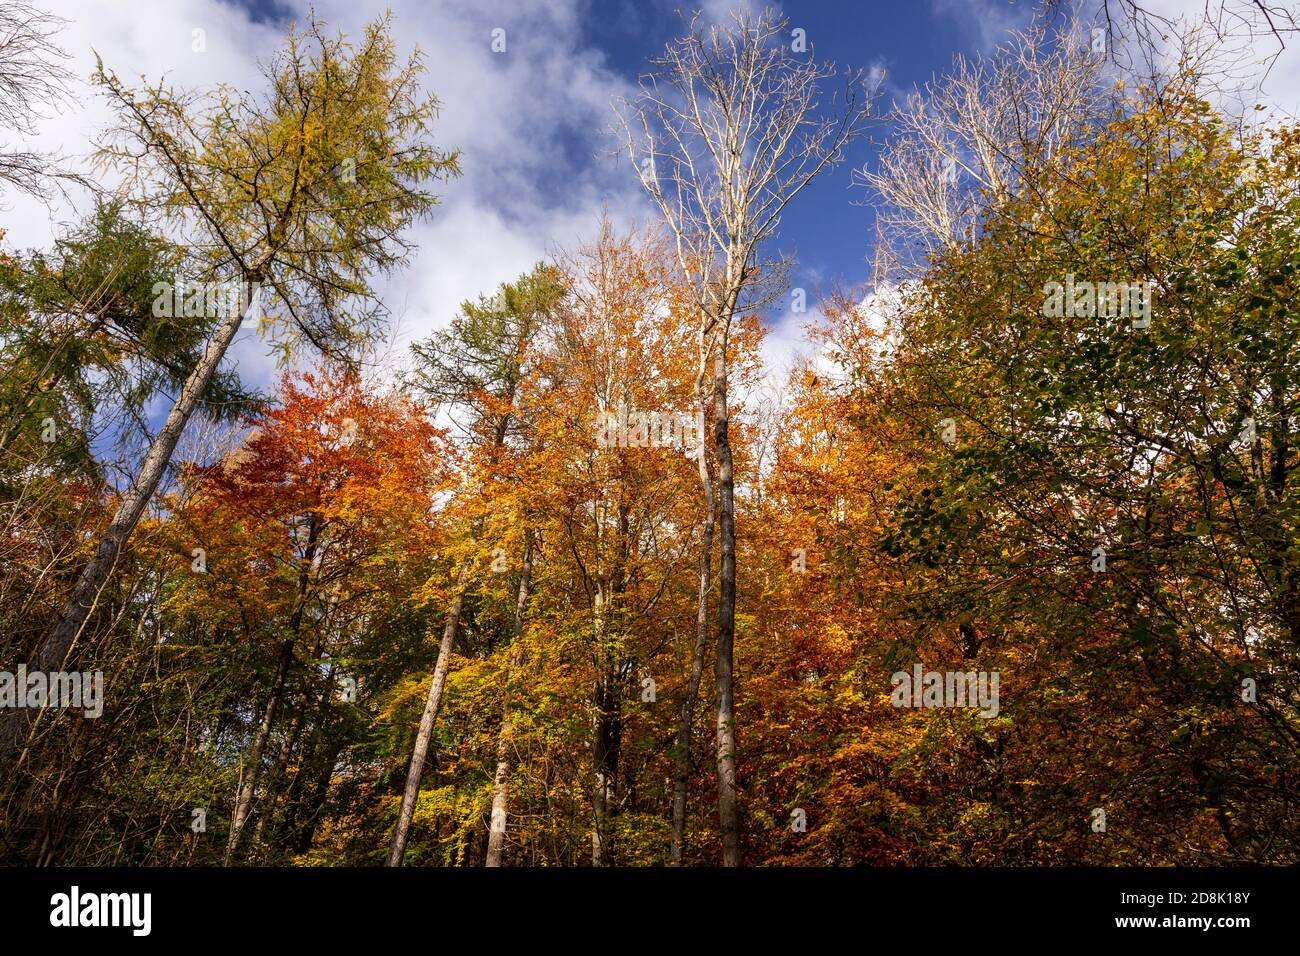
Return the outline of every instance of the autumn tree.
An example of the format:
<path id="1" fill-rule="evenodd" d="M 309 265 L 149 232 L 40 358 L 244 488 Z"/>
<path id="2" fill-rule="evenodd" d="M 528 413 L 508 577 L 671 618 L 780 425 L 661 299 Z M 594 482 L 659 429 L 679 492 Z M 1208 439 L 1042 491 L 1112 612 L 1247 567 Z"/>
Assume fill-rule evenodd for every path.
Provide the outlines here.
<path id="1" fill-rule="evenodd" d="M 1273 826 L 1246 809 L 1255 787 L 1290 792 L 1288 775 L 1275 773 L 1295 744 L 1290 679 L 1269 663 L 1294 630 L 1288 554 L 1291 518 L 1293 334 L 1274 298 L 1292 280 L 1285 255 L 1292 135 L 1235 138 L 1183 75 L 1156 89 L 1136 90 L 1093 140 L 1063 153 L 990 214 L 979 240 L 944 257 L 904 309 L 888 378 L 889 414 L 922 455 L 907 477 L 881 545 L 909 568 L 910 581 L 897 591 L 922 635 L 943 631 L 970 656 L 1003 661 L 1005 704 L 1024 731 L 991 723 L 981 763 L 1003 768 L 982 791 L 1004 816 L 989 819 L 1002 858 L 1034 853 L 1018 830 L 1026 816 L 1052 821 L 1066 859 L 1101 861 L 1179 852 L 1201 860 L 1263 855 Z M 1104 843 L 1073 836 L 1071 819 L 1107 807 L 1113 836 Z M 1032 756 L 1019 748 L 1022 733 L 1040 742 Z M 1239 764 L 1229 753 L 1255 753 Z"/>
<path id="2" fill-rule="evenodd" d="M 208 601 L 208 616 L 229 602 L 240 609 L 235 621 L 261 620 L 274 623 L 265 637 L 275 649 L 266 697 L 243 759 L 226 842 L 225 863 L 235 859 L 267 764 L 272 778 L 279 777 L 316 707 L 336 696 L 334 664 L 321 682 L 322 662 L 346 656 L 347 642 L 330 632 L 362 587 L 367 566 L 428 548 L 435 539 L 428 514 L 450 473 L 447 451 L 419 409 L 407 400 L 370 391 L 351 373 L 325 370 L 282 382 L 279 406 L 251 420 L 250 439 L 213 466 L 196 473 L 197 489 L 175 519 L 199 543 L 202 566 L 187 599 Z M 267 752 L 283 710 L 292 704 L 292 716 L 278 755 Z M 263 822 L 272 814 L 270 805 L 262 807 Z M 180 594 L 169 606 L 178 610 Z"/>
<path id="3" fill-rule="evenodd" d="M 547 315 L 564 291 L 553 269 L 541 265 L 514 284 L 504 284 L 495 296 L 464 304 L 448 330 L 414 346 L 413 388 L 436 408 L 446 407 L 451 413 L 468 413 L 464 423 L 470 453 L 464 488 L 480 504 L 487 504 L 487 490 L 510 453 L 510 440 L 525 423 L 516 403 L 534 341 Z M 400 866 L 414 813 L 424 766 L 472 576 L 473 548 L 462 551 L 460 569 L 444 623 L 437 659 L 419 724 L 386 865 Z M 530 532 L 525 529 L 520 582 L 516 605 L 516 620 L 520 626 L 527 602 L 533 556 Z M 494 818 L 504 824 L 507 769 L 503 752 L 498 761 Z M 469 545 L 474 545 L 484 526 L 484 514 L 468 517 Z"/>

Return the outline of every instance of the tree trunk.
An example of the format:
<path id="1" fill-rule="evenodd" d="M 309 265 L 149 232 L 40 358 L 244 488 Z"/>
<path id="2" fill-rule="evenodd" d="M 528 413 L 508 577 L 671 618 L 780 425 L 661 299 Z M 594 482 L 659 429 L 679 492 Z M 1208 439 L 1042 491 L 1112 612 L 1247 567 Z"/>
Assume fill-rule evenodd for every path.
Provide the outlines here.
<path id="1" fill-rule="evenodd" d="M 706 515 L 702 531 L 701 550 L 699 563 L 696 631 L 687 690 L 682 704 L 676 748 L 672 830 L 669 861 L 671 865 L 681 865 L 684 852 L 688 785 L 691 768 L 691 746 L 693 715 L 702 675 L 708 635 L 708 597 L 711 586 L 711 556 L 714 527 L 716 520 L 715 503 L 701 434 L 699 465 L 701 484 L 706 506 Z M 701 389 L 701 415 L 708 402 Z"/>
<path id="2" fill-rule="evenodd" d="M 293 653 L 294 640 L 288 639 L 283 641 L 272 692 L 242 776 L 231 821 L 227 844 L 223 858 L 223 865 L 230 866 L 238 847 L 243 829 L 247 821 L 259 776 L 262 757 L 282 698 Z"/>
<path id="3" fill-rule="evenodd" d="M 736 588 L 736 570 L 733 463 L 728 434 L 727 383 L 727 328 L 724 323 L 718 351 L 714 357 L 714 407 L 715 441 L 718 464 L 718 484 L 720 539 L 720 586 L 716 656 L 717 716 L 717 764 L 719 815 L 723 844 L 723 866 L 737 866 L 741 864 L 736 788 L 736 751 L 734 721 L 733 658 Z"/>
<path id="4" fill-rule="evenodd" d="M 619 503 L 617 520 L 617 544 L 613 561 L 608 574 L 597 587 L 594 606 L 598 676 L 595 683 L 592 749 L 594 766 L 592 854 L 593 866 L 610 866 L 613 861 L 613 819 L 617 811 L 617 777 L 621 753 L 624 659 L 621 647 L 625 628 L 624 609 L 628 564 L 631 552 L 629 506 Z"/>
<path id="5" fill-rule="evenodd" d="M 300 853 L 309 848 L 315 818 L 323 802 L 331 780 L 334 764 L 343 747 L 343 740 L 335 737 L 332 745 L 329 724 L 330 708 L 335 685 L 336 667 L 332 662 L 328 667 L 316 706 L 316 715 L 312 734 L 308 737 L 299 759 L 297 770 L 284 795 L 285 806 L 282 842 L 290 843 Z M 322 752 L 327 754 L 326 760 L 319 761 L 320 768 L 314 777 L 308 775 L 317 754 Z M 321 660 L 323 644 L 319 644 L 315 660 Z M 314 782 L 309 786 L 302 782 L 309 779 Z M 304 831 L 306 844 L 302 844 Z"/>
<path id="6" fill-rule="evenodd" d="M 162 428 L 154 439 L 136 476 L 67 599 L 53 628 L 38 650 L 34 668 L 45 671 L 61 670 L 75 641 L 79 636 L 112 572 L 121 552 L 157 488 L 184 429 L 200 398 L 207 388 L 245 317 L 259 303 L 260 279 L 253 279 L 249 284 L 249 306 L 246 312 L 232 312 L 205 346 L 202 356 L 187 379 Z M 0 739 L 0 767 L 12 762 L 27 738 L 31 725 L 31 711 L 18 707 L 6 717 Z"/>
<path id="7" fill-rule="evenodd" d="M 526 528 L 525 533 L 523 561 L 512 630 L 515 645 L 512 649 L 503 697 L 503 720 L 499 735 L 488 845 L 484 865 L 488 867 L 500 867 L 502 863 L 508 814 L 507 802 L 513 727 L 510 695 L 512 682 L 521 662 L 521 652 L 518 648 L 530 589 L 533 558 L 533 532 Z"/>
<path id="8" fill-rule="evenodd" d="M 289 763 L 305 722 L 310 696 L 306 687 L 308 666 L 304 672 L 301 704 L 293 713 L 277 754 L 265 778 L 266 793 L 261 806 L 251 844 L 259 862 L 264 861 L 267 848 L 266 842 L 269 833 L 274 838 L 274 819 L 282 799 L 287 799 L 291 793 L 280 794 L 282 783 L 287 773 Z"/>
<path id="9" fill-rule="evenodd" d="M 464 602 L 469 566 L 468 561 L 462 568 L 456 596 L 449 609 L 445 623 L 433 676 L 416 738 L 397 821 L 385 865 L 392 867 L 401 865 L 417 800 L 420 783 L 436 717 L 439 709 L 449 663 Z"/>
<path id="10" fill-rule="evenodd" d="M 291 813 L 288 831 L 296 834 L 294 848 L 299 853 L 305 853 L 310 849 L 322 808 L 325 804 L 337 759 L 344 748 L 344 739 L 338 737 L 324 749 L 324 755 L 319 761 L 310 786 L 300 800 L 296 801 Z M 306 773 L 308 765 L 304 763 L 302 773 Z"/>
<path id="11" fill-rule="evenodd" d="M 592 864 L 598 867 L 611 866 L 613 858 L 612 824 L 617 798 L 617 776 L 621 745 L 621 688 L 612 667 L 597 682 L 595 690 L 596 713 L 593 722 L 593 746 L 595 771 L 593 797 L 594 827 L 592 833 Z"/>
<path id="12" fill-rule="evenodd" d="M 273 728 L 273 723 L 283 700 L 294 649 L 301 635 L 303 619 L 313 574 L 318 571 L 321 551 L 318 547 L 321 524 L 320 516 L 312 512 L 309 521 L 308 537 L 299 567 L 295 603 L 290 622 L 290 637 L 284 641 L 271 698 L 252 751 L 251 758 L 242 776 L 223 862 L 226 866 L 232 862 L 249 815 L 261 773 L 261 758 Z M 303 711 L 300 709 L 285 739 L 282 752 L 291 749 Z M 270 780 L 272 786 L 278 780 L 280 757 L 273 764 Z M 259 822 L 259 837 L 266 818 L 265 813 Z M 318 640 L 317 653 L 321 646 Z M 287 752 L 282 758 L 287 761 Z"/>

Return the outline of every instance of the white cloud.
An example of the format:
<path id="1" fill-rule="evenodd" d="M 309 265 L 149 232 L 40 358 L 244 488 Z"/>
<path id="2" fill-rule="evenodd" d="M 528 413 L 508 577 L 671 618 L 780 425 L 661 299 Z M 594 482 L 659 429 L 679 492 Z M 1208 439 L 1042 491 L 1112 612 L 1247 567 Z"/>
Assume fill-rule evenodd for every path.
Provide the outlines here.
<path id="1" fill-rule="evenodd" d="M 787 312 L 770 324 L 761 347 L 761 352 L 769 384 L 780 387 L 788 378 L 790 371 L 807 358 L 818 364 L 821 359 L 818 346 L 808 334 L 808 329 L 824 321 L 824 316 L 819 306 L 809 302 L 807 311 L 800 313 Z"/>
<path id="2" fill-rule="evenodd" d="M 1280 37 L 1274 35 L 1253 0 L 1216 0 L 1208 5 L 1202 0 L 1147 0 L 1141 5 L 1146 14 L 1147 36 L 1159 44 L 1158 61 L 1166 70 L 1176 65 L 1177 40 L 1191 29 L 1198 29 L 1200 42 L 1213 45 L 1214 52 L 1209 62 L 1222 71 L 1209 91 L 1217 106 L 1232 114 L 1244 113 L 1249 121 L 1275 122 L 1300 116 L 1300 34 L 1283 32 Z M 1134 61 L 1143 62 L 1131 21 L 1121 21 L 1121 28 Z M 1284 17 L 1274 14 L 1273 24 L 1284 31 L 1289 27 Z M 1256 101 L 1269 107 L 1260 117 L 1253 114 Z M 1300 20 L 1300 7 L 1290 6 L 1292 16 Z"/>
<path id="3" fill-rule="evenodd" d="M 704 23 L 727 26 L 733 22 L 734 13 L 741 11 L 754 15 L 768 9 L 774 10 L 779 17 L 783 12 L 782 4 L 771 0 L 701 0 L 697 5 Z M 682 5 L 688 10 L 690 5 Z"/>
<path id="4" fill-rule="evenodd" d="M 67 23 L 55 40 L 70 56 L 65 65 L 75 78 L 67 105 L 38 125 L 37 135 L 27 140 L 4 136 L 4 144 L 64 155 L 72 167 L 89 172 L 88 161 L 96 139 L 111 118 L 107 105 L 89 81 L 98 52 L 107 67 L 129 84 L 145 74 L 152 83 L 164 78 L 178 86 L 208 86 L 221 82 L 243 86 L 256 80 L 254 57 L 272 48 L 278 32 L 250 22 L 240 10 L 207 0 L 177 0 L 171 3 L 146 0 L 134 4 L 130 11 L 93 0 L 62 0 L 48 8 Z M 0 194 L 5 211 L 6 242 L 15 249 L 47 245 L 57 222 L 72 220 L 86 205 L 87 196 L 78 194 L 48 210 L 38 200 L 8 192 Z M 194 30 L 203 30 L 206 53 L 193 52 Z"/>
<path id="5" fill-rule="evenodd" d="M 1007 39 L 1009 34 L 1028 25 L 1039 5 L 1028 1 L 1022 4 L 1009 4 L 1002 0 L 930 0 L 931 11 L 937 16 L 950 18 L 973 39 L 973 52 L 980 55 L 989 55 Z M 940 70 L 946 69 L 947 64 L 936 64 Z"/>
<path id="6" fill-rule="evenodd" d="M 392 0 L 396 35 L 404 50 L 418 45 L 425 55 L 427 87 L 444 105 L 433 132 L 440 146 L 461 148 L 464 177 L 438 188 L 443 205 L 410 235 L 420 248 L 410 267 L 383 283 L 401 346 L 448 322 L 460 303 L 519 275 L 559 244 L 570 245 L 593 235 L 602 207 L 620 224 L 650 215 L 628 163 L 608 156 L 612 98 L 627 92 L 626 81 L 607 67 L 600 52 L 584 45 L 581 17 L 594 15 L 582 0 L 552 0 L 544 5 L 518 0 L 495 2 L 489 11 L 474 0 Z M 222 81 L 249 90 L 259 83 L 257 64 L 279 47 L 282 25 L 253 22 L 245 9 L 217 0 L 134 0 L 129 6 L 97 0 L 61 0 L 50 9 L 69 22 L 58 43 L 72 56 L 68 66 L 78 77 L 89 78 L 97 51 L 125 82 L 165 77 L 178 86 L 211 86 Z M 44 122 L 30 147 L 82 157 L 110 118 L 105 103 L 83 82 L 68 109 Z M 6 244 L 13 248 L 46 246 L 59 221 L 72 221 L 78 210 L 64 203 L 49 211 L 35 201 L 5 193 Z M 322 20 L 354 37 L 374 15 L 374 6 L 349 0 L 315 0 L 314 9 Z M 247 382 L 268 386 L 275 372 L 265 346 L 244 332 L 231 353 Z M 492 52 L 492 30 L 505 30 L 505 53 Z M 280 5 L 305 20 L 308 0 Z M 204 52 L 193 51 L 194 30 L 203 30 Z"/>

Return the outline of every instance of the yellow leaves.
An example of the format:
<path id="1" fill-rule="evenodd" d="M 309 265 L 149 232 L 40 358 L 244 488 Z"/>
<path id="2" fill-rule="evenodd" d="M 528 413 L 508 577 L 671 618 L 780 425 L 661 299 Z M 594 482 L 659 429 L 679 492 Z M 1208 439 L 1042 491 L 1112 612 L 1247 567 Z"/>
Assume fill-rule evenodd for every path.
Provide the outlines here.
<path id="1" fill-rule="evenodd" d="M 423 789 L 420 793 L 415 807 L 412 826 L 433 829 L 442 839 L 440 858 L 430 862 L 445 866 L 464 865 L 468 847 L 481 827 L 485 803 L 490 804 L 491 786 L 485 785 L 477 792 L 451 785 L 438 788 Z"/>
<path id="2" fill-rule="evenodd" d="M 437 102 L 421 94 L 418 58 L 398 66 L 387 16 L 369 26 L 363 50 L 356 51 L 341 37 L 330 37 L 316 19 L 290 38 L 265 70 L 265 88 L 258 93 L 223 87 L 201 93 L 176 93 L 159 85 L 132 92 L 107 70 L 96 75 L 120 114 L 118 127 L 99 159 L 120 166 L 135 188 L 133 200 L 146 216 L 162 211 L 188 231 L 198 230 L 196 244 L 212 270 L 263 267 L 293 322 L 267 326 L 285 355 L 303 339 L 340 348 L 354 346 L 371 333 L 376 306 L 370 284 L 373 274 L 402 261 L 408 249 L 399 234 L 438 201 L 423 185 L 459 174 L 458 156 L 432 146 L 429 127 Z"/>
<path id="3" fill-rule="evenodd" d="M 374 719 L 375 723 L 386 723 L 395 721 L 405 713 L 408 723 L 414 713 L 414 721 L 418 723 L 420 711 L 427 696 L 432 678 L 431 674 L 421 677 L 409 676 L 405 678 L 383 697 L 380 707 Z"/>

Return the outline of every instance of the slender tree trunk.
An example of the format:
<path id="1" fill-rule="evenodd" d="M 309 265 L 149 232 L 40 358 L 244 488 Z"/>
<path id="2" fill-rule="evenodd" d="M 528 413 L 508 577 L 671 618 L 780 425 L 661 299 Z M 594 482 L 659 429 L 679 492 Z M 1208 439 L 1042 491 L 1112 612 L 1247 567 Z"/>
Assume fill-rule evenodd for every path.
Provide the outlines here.
<path id="1" fill-rule="evenodd" d="M 327 790 L 332 774 L 333 766 L 343 745 L 340 738 L 331 750 L 329 723 L 330 706 L 335 685 L 336 667 L 332 662 L 327 670 L 321 691 L 316 702 L 315 715 L 311 733 L 307 736 L 298 760 L 297 769 L 283 796 L 284 809 L 281 842 L 294 846 L 298 852 L 305 852 L 306 847 L 299 847 L 300 837 L 296 836 L 302 828 L 304 802 L 309 808 L 317 805 L 311 802 L 316 799 L 315 789 L 322 786 Z M 308 773 L 316 761 L 316 755 L 322 752 L 329 754 L 326 764 L 314 777 Z M 315 660 L 319 661 L 323 652 L 323 641 L 318 644 Z M 308 689 L 304 686 L 304 702 L 311 697 Z M 325 779 L 322 785 L 318 779 L 322 773 Z M 286 762 L 280 772 L 288 772 Z M 314 780 L 310 787 L 306 780 Z"/>
<path id="2" fill-rule="evenodd" d="M 596 683 L 596 711 L 593 722 L 593 745 L 595 770 L 593 796 L 594 827 L 592 833 L 592 862 L 595 867 L 611 866 L 613 858 L 612 824 L 617 800 L 617 777 L 621 746 L 621 692 L 612 666 Z"/>
<path id="3" fill-rule="evenodd" d="M 512 649 L 503 697 L 503 719 L 498 740 L 497 757 L 488 843 L 484 865 L 488 867 L 500 867 L 502 863 L 508 814 L 508 789 L 513 727 L 511 708 L 511 684 L 520 665 L 522 652 L 518 645 L 522 631 L 527 602 L 529 598 L 534 551 L 534 542 L 532 529 L 525 529 L 523 561 L 517 596 L 512 632 L 515 645 Z"/>
<path id="4" fill-rule="evenodd" d="M 613 864 L 613 820 L 617 810 L 618 771 L 621 753 L 622 729 L 623 683 L 621 640 L 625 632 L 624 607 L 628 564 L 631 551 L 629 506 L 621 503 L 618 508 L 615 556 L 608 576 L 597 589 L 594 611 L 598 659 L 598 676 L 595 684 L 592 750 L 594 764 L 592 854 L 593 866 L 608 866 Z"/>
<path id="5" fill-rule="evenodd" d="M 47 671 L 60 670 L 86 623 L 124 547 L 160 482 L 182 433 L 200 398 L 206 390 L 244 319 L 259 304 L 260 280 L 249 281 L 249 306 L 246 312 L 232 311 L 205 346 L 202 356 L 187 379 L 162 428 L 154 439 L 137 474 L 73 588 L 52 629 L 39 648 L 34 669 Z M 24 707 L 9 712 L 0 735 L 0 767 L 10 764 L 24 743 L 31 728 L 31 712 Z"/>
<path id="6" fill-rule="evenodd" d="M 290 623 L 291 634 L 283 643 L 272 693 L 251 754 L 242 774 L 223 862 L 229 866 L 238 849 L 261 775 L 262 756 L 272 731 L 275 718 L 283 701 L 294 649 L 301 635 L 303 619 L 313 574 L 318 568 L 321 552 L 318 547 L 321 524 L 319 516 L 313 512 L 309 520 L 308 537 L 299 567 L 295 603 Z M 297 722 L 303 714 L 300 710 L 284 743 L 285 749 L 292 748 Z M 278 757 L 273 766 L 270 781 L 274 785 L 280 764 Z M 259 822 L 259 837 L 266 818 L 265 813 Z"/>
<path id="7" fill-rule="evenodd" d="M 281 653 L 271 694 L 251 750 L 244 768 L 231 821 L 227 844 L 223 859 L 223 865 L 230 865 L 237 850 L 250 810 L 260 772 L 261 761 L 281 702 L 293 653 L 294 640 L 288 639 L 282 642 Z"/>
<path id="8" fill-rule="evenodd" d="M 734 720 L 733 656 L 736 589 L 736 553 L 735 548 L 733 463 L 728 434 L 727 383 L 727 327 L 725 323 L 721 331 L 719 347 L 714 357 L 714 407 L 715 441 L 718 464 L 718 482 L 720 545 L 720 585 L 716 655 L 717 719 L 717 764 L 719 815 L 723 844 L 723 866 L 741 866 L 736 787 L 736 750 Z"/>
<path id="9" fill-rule="evenodd" d="M 290 760 L 304 725 L 310 696 L 306 688 L 307 680 L 304 674 L 303 685 L 303 695 L 301 704 L 293 713 L 277 753 L 265 778 L 265 794 L 258 816 L 251 845 L 259 860 L 265 859 L 268 826 L 274 838 L 274 819 L 281 801 L 281 784 L 287 772 Z"/>
<path id="10" fill-rule="evenodd" d="M 684 853 L 688 785 L 692 763 L 691 756 L 692 723 L 702 675 L 707 644 L 708 626 L 708 596 L 711 589 L 711 558 L 714 527 L 716 522 L 715 503 L 701 434 L 701 445 L 698 464 L 706 511 L 702 534 L 699 564 L 696 631 L 687 690 L 682 705 L 676 747 L 672 830 L 670 849 L 670 865 L 681 865 Z M 701 388 L 701 415 L 707 404 L 707 398 Z"/>
<path id="11" fill-rule="evenodd" d="M 463 607 L 469 567 L 468 561 L 462 568 L 456 595 L 449 609 L 445 623 L 433 676 L 417 734 L 398 816 L 385 866 L 400 867 L 405 850 L 433 728 L 439 708 L 451 655 Z"/>
<path id="12" fill-rule="evenodd" d="M 296 802 L 291 816 L 292 824 L 290 831 L 296 833 L 295 851 L 303 854 L 310 849 L 322 808 L 325 804 L 337 759 L 344 747 L 344 740 L 340 737 L 327 746 L 314 774 L 311 786 L 301 800 Z M 304 763 L 303 774 L 308 769 Z"/>
<path id="13" fill-rule="evenodd" d="M 266 779 L 266 799 L 257 818 L 257 826 L 252 835 L 252 844 L 264 861 L 266 853 L 266 840 L 276 840 L 276 817 L 282 805 L 291 805 L 302 774 L 295 774 L 286 789 L 281 786 L 289 770 L 289 764 L 304 728 L 310 726 L 308 714 L 312 707 L 311 675 L 315 673 L 325 649 L 325 640 L 322 636 L 316 643 L 316 647 L 299 683 L 299 691 L 303 701 L 294 713 Z M 316 704 L 316 727 L 320 726 L 329 705 L 329 698 L 334 686 L 334 664 L 325 670 L 325 680 Z M 300 753 L 299 770 L 305 761 Z M 304 748 L 311 744 L 312 731 Z"/>

